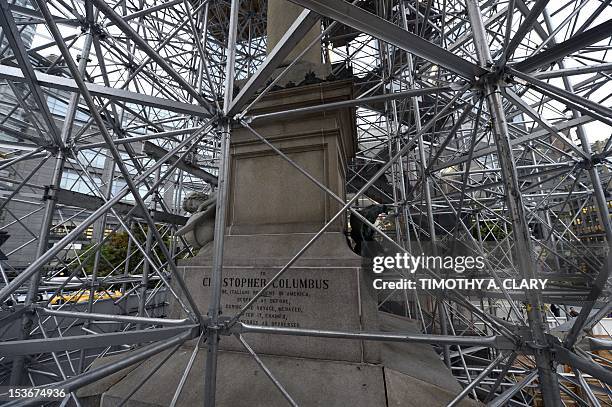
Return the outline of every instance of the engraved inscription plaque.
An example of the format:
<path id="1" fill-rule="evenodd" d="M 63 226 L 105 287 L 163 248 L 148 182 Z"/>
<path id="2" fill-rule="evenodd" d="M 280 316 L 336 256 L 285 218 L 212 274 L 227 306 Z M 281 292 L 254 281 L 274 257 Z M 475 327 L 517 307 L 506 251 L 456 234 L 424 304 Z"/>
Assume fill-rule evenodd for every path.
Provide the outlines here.
<path id="1" fill-rule="evenodd" d="M 360 303 L 369 293 L 366 286 L 361 280 L 361 270 L 357 267 L 297 267 L 289 270 L 273 283 L 272 287 L 245 312 L 241 320 L 245 324 L 274 327 L 286 327 L 316 329 L 341 330 L 355 332 L 367 329 L 367 316 L 362 316 Z M 349 340 L 331 340 L 322 338 L 302 337 L 282 335 L 267 335 L 247 333 L 244 336 L 257 353 L 328 359 L 359 361 L 363 360 L 363 347 L 361 341 Z M 251 268 L 230 266 L 224 267 L 222 283 L 222 316 L 231 317 L 240 311 L 278 272 L 282 267 Z M 210 267 L 195 266 L 183 268 L 196 302 L 207 305 L 210 298 Z M 243 351 L 242 345 L 232 337 L 223 340 L 220 344 L 222 349 Z M 202 276 L 199 281 L 193 278 L 195 275 Z M 200 282 L 199 287 L 194 287 L 196 282 Z"/>

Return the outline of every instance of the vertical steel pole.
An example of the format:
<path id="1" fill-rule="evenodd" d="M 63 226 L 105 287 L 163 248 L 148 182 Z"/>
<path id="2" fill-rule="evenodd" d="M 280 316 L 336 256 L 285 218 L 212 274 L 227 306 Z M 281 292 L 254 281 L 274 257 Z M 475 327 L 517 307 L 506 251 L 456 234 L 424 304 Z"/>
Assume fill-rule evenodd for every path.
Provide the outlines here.
<path id="1" fill-rule="evenodd" d="M 96 250 L 94 257 L 94 261 L 90 280 L 89 295 L 87 307 L 87 312 L 92 313 L 95 298 L 96 282 L 99 271 L 99 267 L 102 254 L 101 252 L 105 244 L 102 243 Z M 107 222 L 107 212 L 94 225 L 93 241 L 95 244 L 103 242 L 104 238 L 104 234 Z M 111 198 L 113 185 L 113 177 L 115 165 L 110 159 L 106 166 L 105 174 L 108 181 L 105 188 L 105 199 L 107 200 Z M 85 354 L 85 350 L 81 349 L 79 356 L 78 372 L 82 372 L 84 370 Z M 91 320 L 86 320 L 83 326 L 85 329 L 89 328 L 91 324 Z"/>
<path id="2" fill-rule="evenodd" d="M 397 185 L 398 183 L 397 178 L 398 164 L 396 161 L 391 168 L 391 183 L 393 190 L 392 196 L 393 200 L 394 219 L 396 240 L 398 242 L 404 247 L 399 220 L 398 202 Z M 386 120 L 386 127 L 388 136 L 387 145 L 389 153 L 389 159 L 393 154 L 395 133 L 395 122 L 392 117 L 392 113 L 385 116 Z M 385 110 L 391 110 L 390 103 L 386 102 L 385 105 Z M 401 159 L 397 161 L 401 163 Z"/>
<path id="3" fill-rule="evenodd" d="M 122 276 L 124 279 L 131 274 L 130 264 L 131 262 L 132 244 L 132 235 L 128 233 L 128 240 L 126 252 L 126 260 Z M 120 289 L 123 301 L 121 301 L 121 306 L 123 314 L 127 314 L 128 306 L 128 301 L 123 298 L 126 294 L 127 290 L 127 283 L 123 282 Z M 134 223 L 129 217 L 125 222 L 130 230 L 131 230 Z M 122 329 L 126 328 L 128 324 L 123 325 Z"/>
<path id="4" fill-rule="evenodd" d="M 146 209 L 146 205 L 137 188 L 112 138 L 101 115 L 93 101 L 92 96 L 80 74 L 67 46 L 62 41 L 61 33 L 50 12 L 45 2 L 41 0 L 36 1 L 50 31 L 53 36 L 71 74 L 84 99 L 105 143 L 109 149 L 113 159 L 125 180 L 128 189 L 133 195 L 139 207 Z M 190 318 L 198 321 L 201 317 L 198 306 L 185 284 L 161 236 L 157 230 L 155 223 L 148 211 L 144 210 L 143 216 L 148 225 L 152 228 L 154 236 L 158 242 L 163 255 L 168 261 L 168 266 L 191 307 Z M 50 255 L 46 255 L 34 262 L 28 269 L 37 270 Z M 72 233 L 81 229 L 86 223 L 87 219 L 74 229 Z M 113 199 L 98 209 L 99 211 L 113 204 Z M 114 199 L 119 199 L 124 195 L 118 194 Z M 20 281 L 15 279 L 11 284 L 15 284 Z M 90 216 L 95 217 L 95 213 Z"/>
<path id="5" fill-rule="evenodd" d="M 144 259 L 143 268 L 143 272 L 140 284 L 138 310 L 138 316 L 143 317 L 145 316 L 146 300 L 146 295 L 149 283 L 149 277 L 151 265 L 147 259 Z M 153 240 L 153 230 L 149 224 L 146 235 L 145 250 L 147 253 L 151 253 L 151 251 Z M 153 213 L 157 208 L 157 196 L 153 194 L 150 204 Z M 161 168 L 157 170 L 155 177 L 155 183 L 160 180 L 161 172 Z M 142 324 L 139 324 L 137 329 L 142 329 Z M 151 255 L 151 259 L 155 258 Z"/>
<path id="6" fill-rule="evenodd" d="M 53 220 L 56 200 L 55 201 L 54 192 L 60 185 L 64 167 L 67 158 L 65 149 L 60 148 L 56 157 L 52 178 L 45 199 L 45 208 L 42 221 L 36 254 L 36 258 L 40 258 L 48 249 L 49 232 L 51 228 Z M 78 92 L 71 94 L 67 111 L 61 131 L 60 136 L 63 145 L 67 145 L 67 141 L 70 136 L 80 96 Z M 37 296 L 41 275 L 41 270 L 38 270 L 30 279 L 25 301 L 24 306 L 29 307 Z M 89 56 L 91 48 L 93 36 L 90 28 L 85 37 L 81 58 L 79 62 L 78 69 L 81 75 L 84 74 Z M 21 384 L 24 367 L 24 356 L 16 356 L 14 360 L 11 372 L 10 383 L 13 385 Z M 27 312 L 23 315 L 19 339 L 23 340 L 28 338 L 33 325 L 34 313 Z"/>
<path id="7" fill-rule="evenodd" d="M 550 230 L 550 241 L 551 247 L 553 251 L 557 251 L 557 240 L 555 234 L 554 236 L 553 224 L 550 217 L 550 213 L 548 209 L 544 209 L 540 211 L 542 215 L 542 219 L 541 221 L 542 227 L 546 226 L 546 230 Z M 535 152 L 535 147 L 534 143 L 529 143 L 531 151 L 531 157 L 534 167 L 538 165 Z M 553 260 L 558 273 L 561 269 L 561 265 L 558 256 L 554 256 Z M 540 193 L 545 193 L 545 190 L 541 184 L 541 177 L 537 177 L 537 183 L 539 184 L 539 188 Z"/>
<path id="8" fill-rule="evenodd" d="M 219 339 L 218 324 L 221 311 L 221 298 L 224 244 L 229 175 L 230 130 L 231 124 L 230 119 L 226 116 L 232 100 L 235 71 L 236 42 L 239 6 L 240 0 L 231 0 L 231 11 L 227 47 L 227 54 L 225 74 L 225 87 L 223 111 L 224 116 L 220 124 L 219 132 L 221 145 L 214 235 L 213 246 L 213 259 L 211 281 L 211 298 L 208 311 L 209 320 L 204 383 L 204 407 L 215 407 L 217 365 L 218 343 Z"/>
<path id="9" fill-rule="evenodd" d="M 202 84 L 204 77 L 206 59 L 206 55 L 207 31 L 208 23 L 209 3 L 208 1 L 205 5 L 203 10 L 199 12 L 198 23 L 202 20 L 202 38 L 196 38 L 196 41 L 200 41 L 201 46 L 200 49 L 204 52 L 200 57 L 198 66 L 196 88 L 198 93 L 202 94 Z"/>
<path id="10" fill-rule="evenodd" d="M 418 146 L 421 174 L 423 181 L 423 191 L 425 200 L 428 223 L 428 231 L 430 235 L 432 254 L 437 257 L 436 235 L 431 193 L 431 182 L 425 170 L 427 161 L 426 157 L 421 129 L 420 105 L 417 97 L 412 97 L 411 101 L 414 113 L 414 120 L 417 133 L 419 133 L 418 140 Z M 448 331 L 445 307 L 439 305 L 439 318 L 441 333 L 447 335 Z M 407 69 L 409 73 L 408 82 L 414 86 L 414 74 L 413 58 L 412 54 L 407 54 Z M 448 345 L 442 345 L 443 353 L 445 364 L 450 368 L 451 366 L 450 353 Z M 404 28 L 408 31 L 408 23 L 406 17 L 406 9 L 403 0 L 400 6 Z M 439 297 L 436 301 L 441 302 L 444 301 Z M 432 320 L 432 328 L 435 323 Z"/>
<path id="11" fill-rule="evenodd" d="M 204 397 L 204 407 L 213 407 L 215 403 L 217 356 L 219 336 L 218 331 L 218 323 L 221 312 L 221 298 L 225 220 L 225 213 L 228 190 L 229 152 L 230 140 L 230 123 L 226 120 L 219 129 L 221 148 L 217 195 L 217 204 L 213 245 L 213 263 L 211 281 L 211 298 L 208 311 L 209 323 L 208 329 L 207 352 L 205 370 Z"/>
<path id="12" fill-rule="evenodd" d="M 609 248 L 609 250 L 612 246 L 612 221 L 610 218 L 607 202 L 597 168 L 591 165 L 588 170 L 598 208 L 600 221 L 604 229 Z M 576 129 L 578 135 L 581 143 L 582 149 L 590 160 L 592 156 L 592 151 L 583 125 L 579 125 Z M 568 76 L 564 75 L 562 78 L 566 90 L 570 92 L 575 92 Z M 552 32 L 552 25 L 548 14 L 546 10 L 543 11 L 544 21 L 548 30 Z M 579 118 L 582 114 L 575 109 L 571 109 L 573 118 Z M 562 60 L 558 62 L 559 68 L 564 69 L 565 66 Z M 553 46 L 556 42 L 553 35 L 550 41 Z"/>
<path id="13" fill-rule="evenodd" d="M 427 161 L 423 139 L 423 135 L 419 133 L 418 140 L 417 139 L 420 165 L 420 173 L 423 180 L 423 191 L 425 200 L 427 220 L 428 231 L 430 235 L 431 248 L 433 257 L 438 255 L 437 244 L 437 240 L 433 210 L 431 190 L 431 181 L 428 174 L 425 170 Z M 444 300 L 441 293 L 437 298 L 439 314 L 438 314 L 440 325 L 441 335 L 448 335 L 448 330 L 446 313 L 446 309 L 443 305 Z M 420 105 L 417 97 L 413 97 L 412 102 L 414 110 L 414 118 L 417 132 L 421 133 L 421 128 Z M 450 369 L 451 365 L 450 354 L 448 345 L 443 345 L 443 354 L 445 363 Z M 411 73 L 413 70 L 413 58 L 410 54 L 408 57 L 408 65 Z M 413 78 L 410 82 L 414 83 Z"/>
<path id="14" fill-rule="evenodd" d="M 526 222 L 525 211 L 518 181 L 518 177 L 513 155 L 506 118 L 502 103 L 498 78 L 485 78 L 485 92 L 490 113 L 493 123 L 493 135 L 497 146 L 498 156 L 508 209 L 508 214 L 512 222 L 512 229 L 515 241 L 515 250 L 519 271 L 524 279 L 534 278 L 536 274 L 536 268 L 529 228 Z M 544 403 L 547 406 L 561 406 L 559 384 L 554 369 L 554 363 L 545 334 L 545 327 L 543 322 L 542 307 L 539 294 L 532 290 L 526 290 L 525 294 L 527 302 L 527 314 L 532 336 L 536 364 L 539 376 L 539 385 Z M 484 25 L 477 0 L 466 0 L 468 14 L 471 23 L 478 60 L 481 67 L 488 68 L 493 63 L 489 48 Z"/>

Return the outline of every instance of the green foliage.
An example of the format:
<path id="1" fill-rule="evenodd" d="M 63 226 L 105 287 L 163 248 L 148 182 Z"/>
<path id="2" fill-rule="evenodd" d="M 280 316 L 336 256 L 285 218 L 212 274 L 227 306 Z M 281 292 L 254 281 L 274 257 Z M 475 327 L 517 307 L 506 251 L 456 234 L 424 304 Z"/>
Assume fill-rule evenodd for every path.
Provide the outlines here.
<path id="1" fill-rule="evenodd" d="M 100 258 L 97 272 L 98 276 L 105 276 L 111 273 L 117 267 L 123 264 L 127 256 L 129 237 L 127 231 L 113 233 L 100 249 Z M 87 274 L 92 274 L 95 260 L 95 253 L 89 249 L 95 246 L 95 242 L 86 246 L 79 252 L 79 256 L 85 258 L 83 268 Z M 129 270 L 132 271 L 143 257 L 141 253 L 133 253 L 130 259 L 130 265 Z M 122 271 L 124 266 L 119 269 Z"/>
<path id="2" fill-rule="evenodd" d="M 105 242 L 100 249 L 101 254 L 97 274 L 99 276 L 106 276 L 116 269 L 115 274 L 123 273 L 125 266 L 125 261 L 128 255 L 129 235 L 126 231 L 120 231 L 112 234 Z M 130 274 L 142 274 L 142 262 L 144 255 L 132 241 L 130 252 L 129 268 L 128 269 Z M 79 256 L 84 259 L 84 269 L 87 274 L 92 274 L 95 261 L 95 255 L 93 251 L 87 252 L 95 243 L 93 242 L 86 246 L 79 252 Z M 134 227 L 131 232 L 136 238 L 141 246 L 145 247 L 147 227 L 143 226 L 144 231 L 139 227 Z M 164 258 L 160 248 L 156 246 L 151 255 L 152 260 Z M 169 242 L 169 239 L 165 239 L 166 246 Z"/>
<path id="3" fill-rule="evenodd" d="M 503 240 L 506 236 L 506 231 L 500 226 L 500 222 L 486 220 L 479 223 L 481 236 L 483 237 L 483 240 L 490 241 L 496 240 L 499 241 Z M 474 231 L 474 237 L 476 238 L 477 236 Z M 510 230 L 507 231 L 510 233 Z"/>

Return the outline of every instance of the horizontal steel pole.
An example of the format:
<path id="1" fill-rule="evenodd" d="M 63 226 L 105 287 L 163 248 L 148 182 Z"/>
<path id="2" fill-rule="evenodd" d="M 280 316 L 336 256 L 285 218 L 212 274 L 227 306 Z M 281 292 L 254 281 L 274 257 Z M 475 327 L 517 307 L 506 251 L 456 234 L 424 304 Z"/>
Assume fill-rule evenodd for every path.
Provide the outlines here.
<path id="1" fill-rule="evenodd" d="M 191 134 L 200 129 L 200 127 L 191 127 L 187 128 L 179 129 L 168 131 L 162 132 L 139 136 L 129 137 L 114 140 L 114 144 L 117 145 L 126 144 L 143 141 L 154 139 L 164 138 L 168 138 L 185 134 Z M 99 142 L 95 143 L 84 144 L 76 147 L 76 150 L 90 149 L 102 147 L 106 146 L 106 142 Z"/>
<path id="2" fill-rule="evenodd" d="M 115 26 L 125 34 L 128 39 L 132 40 L 137 47 L 145 53 L 148 57 L 159 65 L 179 86 L 190 94 L 201 105 L 201 109 L 211 114 L 215 113 L 216 109 L 194 88 L 191 85 L 182 75 L 178 73 L 162 55 L 150 46 L 148 42 L 144 39 L 105 1 L 101 0 L 91 0 L 106 17 L 115 24 Z"/>
<path id="3" fill-rule="evenodd" d="M 42 148 L 37 145 L 21 142 L 4 140 L 0 142 L 0 149 L 10 150 L 31 151 L 36 150 L 38 151 Z"/>
<path id="4" fill-rule="evenodd" d="M 250 122 L 265 119 L 276 119 L 282 117 L 311 113 L 361 105 L 369 103 L 413 97 L 437 93 L 451 90 L 451 87 L 431 87 L 433 88 L 416 89 L 405 91 L 386 94 L 343 101 L 323 104 L 301 108 L 257 115 L 249 117 L 245 117 L 245 121 Z"/>
<path id="5" fill-rule="evenodd" d="M 210 117 L 211 115 L 206 109 L 199 105 L 191 104 L 177 101 L 114 88 L 107 87 L 89 82 L 85 82 L 87 88 L 92 95 L 118 101 L 130 102 L 138 104 L 201 117 Z M 79 90 L 74 80 L 67 78 L 36 72 L 36 80 L 41 86 L 73 92 L 78 92 Z M 0 65 L 0 78 L 6 79 L 19 82 L 25 82 L 26 80 L 20 69 L 4 65 Z"/>
<path id="6" fill-rule="evenodd" d="M 471 80 L 486 73 L 486 70 L 412 33 L 361 8 L 341 0 L 289 0 L 294 3 L 314 11 L 322 15 L 333 19 L 358 30 L 375 37 L 449 70 Z"/>
<path id="7" fill-rule="evenodd" d="M 410 334 L 379 332 L 353 332 L 295 328 L 258 326 L 238 322 L 233 329 L 237 333 L 255 333 L 279 335 L 314 337 L 341 339 L 366 340 L 388 342 L 422 343 L 435 344 L 469 346 L 484 346 L 499 349 L 513 349 L 515 348 L 512 342 L 502 336 L 489 336 L 485 337 L 477 336 L 456 336 L 434 335 Z"/>
<path id="8" fill-rule="evenodd" d="M 209 184 L 216 186 L 218 185 L 218 177 L 205 170 L 196 164 L 184 159 L 180 159 L 175 155 L 174 155 L 167 159 L 168 165 L 176 165 L 177 168 L 194 176 Z M 166 155 L 169 152 L 164 148 L 151 142 L 145 141 L 142 152 L 156 160 L 158 160 Z"/>
<path id="9" fill-rule="evenodd" d="M 155 12 L 184 2 L 184 0 L 173 0 L 167 2 L 156 5 L 130 14 L 123 17 L 123 21 L 128 21 Z"/>
<path id="10" fill-rule="evenodd" d="M 0 342 L 0 356 L 6 356 L 27 355 L 40 353 L 59 352 L 77 349 L 91 349 L 130 344 L 136 344 L 164 340 L 185 333 L 189 333 L 189 338 L 193 338 L 199 336 L 199 325 L 185 325 L 185 326 L 109 333 L 105 333 L 94 335 L 83 335 L 36 339 L 21 340 Z"/>
<path id="11" fill-rule="evenodd" d="M 601 64 L 590 65 L 584 66 L 576 67 L 560 69 L 535 73 L 534 72 L 533 76 L 539 79 L 546 79 L 560 77 L 564 77 L 576 75 L 580 75 L 588 73 L 603 72 L 607 72 L 612 71 L 612 63 L 603 63 Z"/>
<path id="12" fill-rule="evenodd" d="M 551 124 L 552 127 L 558 131 L 562 131 L 584 124 L 594 121 L 592 117 L 586 116 L 581 116 L 581 117 L 569 120 L 562 120 Z M 510 144 L 512 147 L 535 140 L 539 139 L 549 134 L 549 130 L 538 127 L 533 132 L 510 140 Z M 490 145 L 489 147 L 485 147 L 474 151 L 472 155 L 472 159 L 496 153 L 497 149 L 496 145 Z M 441 164 L 433 168 L 433 171 L 437 171 L 460 164 L 467 161 L 467 151 L 465 156 Z"/>
<path id="13" fill-rule="evenodd" d="M 274 71 L 289 55 L 296 46 L 320 19 L 320 16 L 309 10 L 304 10 L 297 18 L 277 44 L 271 51 L 255 73 L 249 78 L 236 97 L 231 100 L 227 109 L 227 115 L 230 117 L 234 116 L 251 98 L 259 88 L 269 80 Z"/>
<path id="14" fill-rule="evenodd" d="M 586 359 L 575 354 L 569 350 L 559 345 L 554 345 L 554 351 L 555 359 L 561 363 L 568 364 L 574 368 L 593 377 L 598 379 L 607 384 L 612 385 L 612 370 L 594 362 Z"/>
<path id="15" fill-rule="evenodd" d="M 516 167 L 518 171 L 524 171 L 542 169 L 552 169 L 569 168 L 575 165 L 575 162 L 571 161 L 566 161 L 562 162 L 555 162 L 547 164 L 523 165 L 517 165 Z M 477 170 L 453 171 L 449 171 L 439 175 L 443 178 L 446 177 L 450 177 L 458 175 L 473 174 L 484 174 L 492 172 L 500 172 L 502 168 L 494 167 L 490 167 Z"/>
<path id="16" fill-rule="evenodd" d="M 589 345 L 591 351 L 600 350 L 612 350 L 612 340 L 600 338 L 588 337 Z"/>
<path id="17" fill-rule="evenodd" d="M 123 359 L 98 367 L 87 372 L 60 382 L 56 382 L 49 385 L 40 387 L 40 388 L 51 387 L 64 389 L 68 392 L 71 392 L 110 375 L 159 353 L 176 345 L 181 344 L 190 338 L 190 333 L 184 333 L 164 342 L 148 346 L 132 353 L 128 354 Z M 36 398 L 32 398 L 27 400 L 20 400 L 4 404 L 5 407 L 14 407 L 37 406 L 41 404 L 41 400 Z"/>
<path id="18" fill-rule="evenodd" d="M 612 19 L 581 33 L 573 36 L 564 42 L 558 43 L 541 52 L 518 63 L 514 67 L 523 72 L 531 72 L 541 67 L 561 59 L 592 44 L 610 37 L 612 34 Z"/>
<path id="19" fill-rule="evenodd" d="M 95 211 L 105 203 L 104 199 L 98 196 L 72 191 L 62 188 L 58 188 L 55 192 L 56 203 L 79 208 Z M 166 223 L 178 225 L 183 225 L 187 222 L 188 218 L 183 216 L 163 211 L 153 210 L 148 211 L 155 220 L 161 223 Z M 116 214 L 129 214 L 135 218 L 145 218 L 144 214 L 146 210 L 137 205 L 120 202 L 112 207 Z M 174 162 L 168 160 L 169 165 Z"/>
<path id="20" fill-rule="evenodd" d="M 158 325 L 180 326 L 189 324 L 191 321 L 188 319 L 153 318 L 131 316 L 125 315 L 115 315 L 91 313 L 56 310 L 48 308 L 41 308 L 43 307 L 37 309 L 44 314 L 48 315 L 79 319 L 96 320 L 135 323 L 144 323 Z"/>

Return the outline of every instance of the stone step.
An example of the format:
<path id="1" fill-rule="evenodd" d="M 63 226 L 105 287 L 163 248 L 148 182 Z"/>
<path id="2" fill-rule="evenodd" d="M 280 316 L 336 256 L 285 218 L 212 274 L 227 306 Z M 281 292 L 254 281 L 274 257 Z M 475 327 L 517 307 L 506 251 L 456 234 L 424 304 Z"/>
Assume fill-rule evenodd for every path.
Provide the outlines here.
<path id="1" fill-rule="evenodd" d="M 264 355 L 258 356 L 300 407 L 409 407 L 444 406 L 458 393 L 379 364 L 372 364 Z M 269 407 L 285 407 L 287 402 L 250 355 L 239 352 L 220 351 L 218 357 L 218 369 L 216 399 L 218 407 L 264 406 Z M 85 407 L 115 407 L 140 384 L 170 351 L 166 351 L 143 362 L 137 368 L 127 369 L 114 376 L 79 390 L 78 394 Z M 125 407 L 164 407 L 170 404 L 193 349 L 183 346 L 163 364 L 130 398 Z M 202 405 L 204 396 L 203 373 L 207 352 L 203 349 L 198 353 L 178 400 L 177 406 L 191 406 Z M 116 359 L 105 358 L 95 362 L 96 367 Z M 458 405 L 465 407 L 478 405 L 470 399 Z"/>

